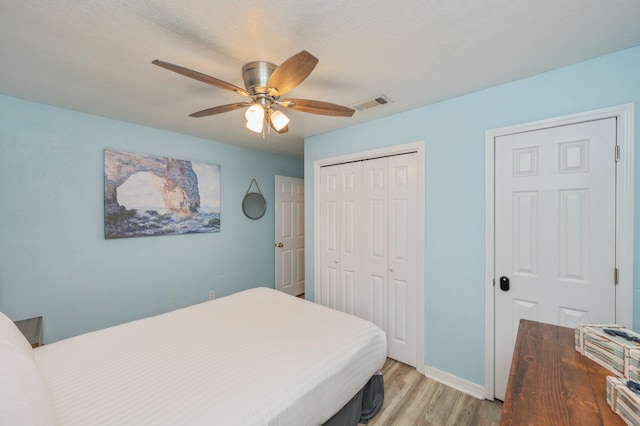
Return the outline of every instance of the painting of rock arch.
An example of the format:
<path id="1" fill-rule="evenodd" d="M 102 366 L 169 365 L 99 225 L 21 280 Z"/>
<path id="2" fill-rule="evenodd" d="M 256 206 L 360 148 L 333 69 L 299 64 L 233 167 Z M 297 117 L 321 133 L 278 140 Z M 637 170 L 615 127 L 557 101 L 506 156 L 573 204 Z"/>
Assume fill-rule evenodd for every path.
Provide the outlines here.
<path id="1" fill-rule="evenodd" d="M 146 236 L 214 232 L 220 232 L 220 181 L 221 169 L 219 165 L 180 160 L 170 158 L 110 150 L 104 150 L 104 224 L 106 239 Z"/>

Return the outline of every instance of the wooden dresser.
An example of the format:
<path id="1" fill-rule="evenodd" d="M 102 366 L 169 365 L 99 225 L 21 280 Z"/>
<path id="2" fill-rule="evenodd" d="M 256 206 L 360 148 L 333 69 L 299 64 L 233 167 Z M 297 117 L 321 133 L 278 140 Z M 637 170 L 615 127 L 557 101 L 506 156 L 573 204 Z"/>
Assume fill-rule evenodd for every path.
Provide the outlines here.
<path id="1" fill-rule="evenodd" d="M 573 329 L 524 320 L 521 320 L 516 342 L 505 399 L 501 415 L 501 425 L 571 426 L 582 425 L 596 426 L 603 425 L 625 425 L 621 418 L 611 410 L 606 401 L 606 375 L 614 375 L 589 359 L 579 354 L 575 349 Z"/>

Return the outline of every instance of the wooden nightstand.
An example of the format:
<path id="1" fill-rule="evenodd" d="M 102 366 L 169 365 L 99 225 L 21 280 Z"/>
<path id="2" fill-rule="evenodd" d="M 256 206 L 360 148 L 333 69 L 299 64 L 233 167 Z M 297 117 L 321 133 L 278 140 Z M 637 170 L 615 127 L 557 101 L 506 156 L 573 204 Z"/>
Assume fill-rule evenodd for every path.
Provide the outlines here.
<path id="1" fill-rule="evenodd" d="M 15 321 L 15 323 L 18 328 L 27 339 L 34 349 L 42 345 L 42 316 L 32 318 L 18 321 Z"/>

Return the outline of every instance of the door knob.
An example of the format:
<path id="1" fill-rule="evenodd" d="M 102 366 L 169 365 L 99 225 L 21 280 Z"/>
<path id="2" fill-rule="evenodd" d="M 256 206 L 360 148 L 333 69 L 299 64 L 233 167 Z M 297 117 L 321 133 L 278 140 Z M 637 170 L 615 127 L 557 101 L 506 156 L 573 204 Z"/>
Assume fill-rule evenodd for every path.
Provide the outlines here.
<path id="1" fill-rule="evenodd" d="M 284 244 L 281 242 L 279 242 L 274 245 L 274 246 L 278 248 L 280 248 L 284 247 Z"/>
<path id="2" fill-rule="evenodd" d="M 508 277 L 502 276 L 499 281 L 500 281 L 500 289 L 506 292 L 507 291 L 509 291 L 510 287 L 510 281 Z"/>

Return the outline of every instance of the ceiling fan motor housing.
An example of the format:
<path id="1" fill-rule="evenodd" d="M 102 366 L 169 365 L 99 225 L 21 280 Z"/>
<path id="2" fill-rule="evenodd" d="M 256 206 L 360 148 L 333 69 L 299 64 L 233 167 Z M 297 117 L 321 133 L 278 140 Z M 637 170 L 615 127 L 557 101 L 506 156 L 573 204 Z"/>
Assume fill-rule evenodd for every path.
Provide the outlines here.
<path id="1" fill-rule="evenodd" d="M 276 65 L 265 61 L 254 61 L 244 65 L 242 69 L 242 74 L 246 90 L 253 94 L 267 94 L 268 89 L 267 87 L 267 83 L 270 77 L 277 67 Z"/>

